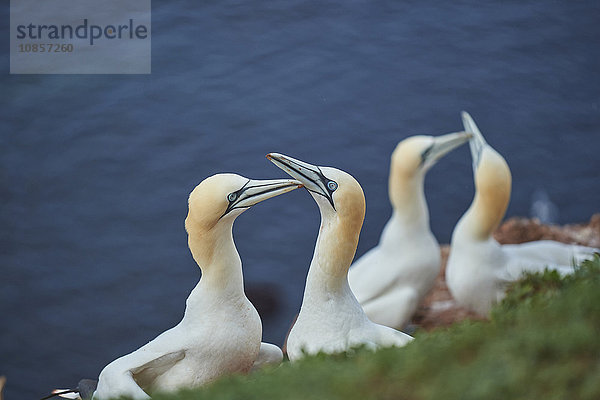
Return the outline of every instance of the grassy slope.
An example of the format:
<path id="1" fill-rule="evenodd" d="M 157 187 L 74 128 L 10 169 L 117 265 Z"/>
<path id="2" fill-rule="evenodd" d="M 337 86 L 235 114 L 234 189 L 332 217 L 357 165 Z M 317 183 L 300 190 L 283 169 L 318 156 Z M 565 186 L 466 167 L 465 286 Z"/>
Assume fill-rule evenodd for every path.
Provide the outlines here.
<path id="1" fill-rule="evenodd" d="M 363 349 L 340 355 L 310 357 L 293 365 L 287 362 L 279 367 L 244 376 L 227 377 L 199 390 L 182 392 L 176 395 L 153 396 L 154 400 L 229 399 L 412 399 L 600 399 L 600 259 L 597 255 L 593 262 L 586 262 L 574 275 L 562 279 L 555 273 L 534 274 L 513 285 L 505 301 L 493 310 L 491 322 L 462 322 L 447 329 L 417 334 L 414 342 L 401 349 L 385 349 L 374 353 Z"/>

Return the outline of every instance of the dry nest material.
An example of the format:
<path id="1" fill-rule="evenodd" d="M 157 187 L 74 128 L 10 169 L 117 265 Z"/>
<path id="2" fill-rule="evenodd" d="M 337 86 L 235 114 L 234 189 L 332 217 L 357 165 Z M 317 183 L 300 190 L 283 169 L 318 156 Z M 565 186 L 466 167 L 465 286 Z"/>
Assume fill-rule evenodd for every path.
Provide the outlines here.
<path id="1" fill-rule="evenodd" d="M 589 222 L 581 224 L 573 224 L 561 226 L 541 224 L 538 219 L 533 219 L 514 217 L 507 220 L 498 228 L 494 235 L 501 244 L 516 244 L 531 241 L 548 239 L 562 242 L 596 247 L 600 247 L 600 214 L 594 214 Z M 417 326 L 427 330 L 448 326 L 453 323 L 467 318 L 474 319 L 482 319 L 473 313 L 461 307 L 456 306 L 453 302 L 445 281 L 445 270 L 450 246 L 445 245 L 441 247 L 442 261 L 442 269 L 436 280 L 434 287 L 422 304 L 413 318 L 412 323 Z"/>

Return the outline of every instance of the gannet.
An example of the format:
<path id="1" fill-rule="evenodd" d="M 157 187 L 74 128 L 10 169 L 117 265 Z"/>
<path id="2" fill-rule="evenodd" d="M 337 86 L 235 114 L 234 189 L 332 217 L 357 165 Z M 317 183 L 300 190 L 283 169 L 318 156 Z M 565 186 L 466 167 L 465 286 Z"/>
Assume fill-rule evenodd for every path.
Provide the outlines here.
<path id="1" fill-rule="evenodd" d="M 452 236 L 450 253 L 446 269 L 446 280 L 451 293 L 457 302 L 483 316 L 488 314 L 492 305 L 504 298 L 506 284 L 517 279 L 526 271 L 541 271 L 547 267 L 568 274 L 573 268 L 573 264 L 591 256 L 596 249 L 583 246 L 571 245 L 548 240 L 537 241 L 514 245 L 500 245 L 492 236 L 493 231 L 498 227 L 506 211 L 511 193 L 511 174 L 505 159 L 487 143 L 468 113 L 462 112 L 462 119 L 466 131 L 472 132 L 474 136 L 470 143 L 475 185 L 475 194 L 472 204 L 456 225 Z"/>
<path id="2" fill-rule="evenodd" d="M 443 156 L 460 145 L 467 142 L 472 135 L 465 132 L 457 132 L 436 137 L 428 136 L 415 136 L 407 138 L 398 144 L 391 157 L 388 188 L 390 202 L 393 208 L 393 213 L 382 232 L 379 244 L 353 263 L 349 271 L 348 278 L 351 289 L 367 315 L 373 322 L 398 329 L 404 328 L 425 296 L 432 287 L 441 267 L 441 258 L 439 244 L 430 229 L 428 209 L 424 193 L 424 181 L 427 171 Z"/>
<path id="3" fill-rule="evenodd" d="M 266 156 L 276 165 L 301 182 L 310 193 L 318 205 L 321 215 L 321 224 L 307 278 L 302 305 L 298 317 L 289 334 L 287 342 L 287 350 L 290 360 L 295 361 L 307 354 L 342 352 L 354 346 L 363 345 L 373 348 L 384 346 L 402 346 L 408 343 L 413 337 L 388 327 L 376 324 L 370 321 L 353 294 L 348 283 L 347 274 L 356 250 L 365 212 L 365 200 L 361 186 L 350 174 L 334 168 L 315 166 L 278 153 L 271 153 Z"/>
<path id="4" fill-rule="evenodd" d="M 191 193 L 189 199 L 189 210 L 185 225 L 188 235 L 188 244 L 194 259 L 202 270 L 202 277 L 187 299 L 184 317 L 179 324 L 163 333 L 141 348 L 110 363 L 102 370 L 93 399 L 101 400 L 126 396 L 136 399 L 149 399 L 147 392 L 169 392 L 205 384 L 224 374 L 249 371 L 253 366 L 269 362 L 280 362 L 282 358 L 281 350 L 274 345 L 261 343 L 262 327 L 259 315 L 244 293 L 241 261 L 233 240 L 232 229 L 234 221 L 241 213 L 259 202 L 302 186 L 298 181 L 284 179 L 278 180 L 251 180 L 235 174 L 217 174 L 202 181 Z"/>

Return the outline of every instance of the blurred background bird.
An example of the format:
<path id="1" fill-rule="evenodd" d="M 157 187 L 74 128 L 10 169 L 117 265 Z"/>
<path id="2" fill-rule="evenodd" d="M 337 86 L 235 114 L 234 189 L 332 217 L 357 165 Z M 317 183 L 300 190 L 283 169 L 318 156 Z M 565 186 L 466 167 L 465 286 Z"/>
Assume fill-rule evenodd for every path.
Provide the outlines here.
<path id="1" fill-rule="evenodd" d="M 348 276 L 350 287 L 370 319 L 374 322 L 401 330 L 408 322 L 425 296 L 433 286 L 441 267 L 440 247 L 430 228 L 428 208 L 424 192 L 425 175 L 444 155 L 470 140 L 471 134 L 466 132 L 459 132 L 436 137 L 428 136 L 416 136 L 407 138 L 399 143 L 392 154 L 388 185 L 389 199 L 393 209 L 392 216 L 385 226 L 377 246 L 370 250 L 352 264 Z"/>
<path id="2" fill-rule="evenodd" d="M 591 258 L 598 249 L 562 243 L 550 240 L 534 241 L 520 244 L 500 245 L 492 235 L 499 225 L 505 214 L 511 196 L 512 178 L 508 165 L 503 157 L 487 143 L 469 113 L 463 112 L 462 117 L 465 130 L 473 133 L 470 145 L 475 186 L 475 195 L 470 207 L 456 225 L 453 233 L 450 252 L 446 269 L 446 280 L 451 293 L 458 303 L 484 316 L 490 312 L 491 306 L 503 298 L 508 283 L 517 279 L 526 271 L 542 271 L 546 268 L 558 270 L 562 273 L 569 273 L 584 259 Z"/>

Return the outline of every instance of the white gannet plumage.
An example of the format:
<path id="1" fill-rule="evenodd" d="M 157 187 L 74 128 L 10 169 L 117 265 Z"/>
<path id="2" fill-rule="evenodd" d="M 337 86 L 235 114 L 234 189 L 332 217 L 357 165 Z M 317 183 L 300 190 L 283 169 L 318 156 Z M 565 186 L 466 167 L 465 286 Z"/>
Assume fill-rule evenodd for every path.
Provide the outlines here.
<path id="1" fill-rule="evenodd" d="M 488 314 L 492 305 L 502 299 L 505 294 L 506 284 L 521 277 L 524 271 L 542 271 L 546 268 L 555 269 L 562 273 L 570 273 L 573 269 L 573 263 L 592 256 L 598 249 L 546 240 L 531 242 L 515 245 L 501 245 L 493 238 L 492 233 L 499 225 L 504 216 L 510 199 L 512 179 L 510 170 L 504 158 L 486 142 L 481 133 L 468 113 L 463 112 L 462 117 L 465 130 L 474 133 L 470 143 L 472 157 L 475 186 L 475 194 L 472 204 L 458 222 L 452 235 L 451 248 L 446 270 L 446 279 L 450 292 L 458 303 L 484 316 Z"/>
<path id="2" fill-rule="evenodd" d="M 367 315 L 373 322 L 398 329 L 404 328 L 425 296 L 433 286 L 441 267 L 441 257 L 439 244 L 430 229 L 428 209 L 424 193 L 424 181 L 426 173 L 439 159 L 452 150 L 468 141 L 472 134 L 464 132 L 457 132 L 436 137 L 428 136 L 412 136 L 400 142 L 395 149 L 391 158 L 388 188 L 390 202 L 393 208 L 393 213 L 383 230 L 378 245 L 367 252 L 350 266 L 348 278 L 351 289 Z"/>
<path id="3" fill-rule="evenodd" d="M 354 346 L 363 345 L 373 348 L 384 346 L 403 346 L 411 340 L 411 336 L 382 325 L 376 324 L 369 320 L 350 289 L 347 278 L 348 270 L 356 251 L 365 212 L 365 201 L 362 189 L 357 181 L 350 175 L 343 171 L 329 167 L 319 167 L 276 153 L 272 153 L 267 156 L 273 163 L 301 182 L 310 193 L 318 205 L 321 215 L 321 224 L 307 278 L 301 310 L 288 336 L 287 345 L 288 357 L 293 361 L 303 357 L 305 353 L 314 354 L 319 352 L 334 353 L 345 351 Z"/>
<path id="4" fill-rule="evenodd" d="M 147 392 L 167 392 L 202 385 L 228 373 L 247 372 L 256 364 L 281 361 L 282 353 L 276 346 L 261 342 L 262 326 L 259 315 L 244 293 L 241 261 L 233 240 L 232 227 L 237 216 L 256 203 L 300 187 L 300 183 L 290 179 L 270 180 L 252 180 L 233 174 L 217 174 L 202 181 L 191 193 L 189 199 L 189 210 L 185 225 L 188 235 L 188 244 L 193 257 L 202 270 L 201 279 L 186 301 L 186 309 L 182 321 L 137 350 L 110 363 L 101 371 L 94 399 L 99 400 L 127 396 L 136 399 L 149 399 Z"/>

